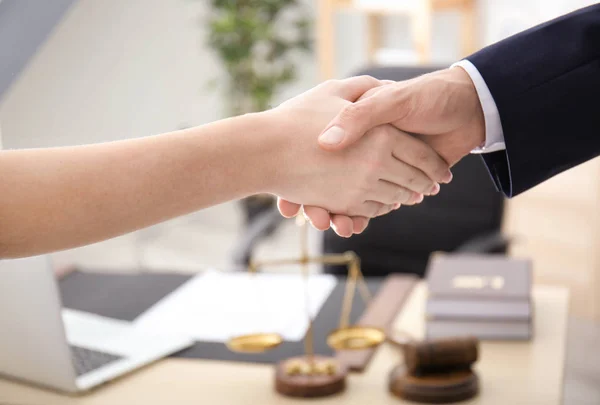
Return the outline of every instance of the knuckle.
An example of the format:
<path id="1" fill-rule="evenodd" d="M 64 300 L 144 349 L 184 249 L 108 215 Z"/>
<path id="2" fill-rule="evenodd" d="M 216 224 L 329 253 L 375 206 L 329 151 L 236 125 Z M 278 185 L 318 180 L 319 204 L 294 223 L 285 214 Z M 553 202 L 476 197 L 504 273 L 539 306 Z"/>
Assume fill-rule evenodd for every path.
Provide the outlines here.
<path id="1" fill-rule="evenodd" d="M 379 208 L 376 215 L 378 217 L 386 214 L 390 212 L 391 208 L 390 209 L 391 205 L 383 204 L 379 207 Z"/>
<path id="2" fill-rule="evenodd" d="M 370 117 L 372 109 L 369 104 L 365 103 L 355 103 L 347 106 L 343 109 L 340 115 L 341 122 L 348 121 L 355 121 L 363 118 L 364 117 Z"/>
<path id="3" fill-rule="evenodd" d="M 322 86 L 327 89 L 332 90 L 332 89 L 336 89 L 341 85 L 341 81 L 336 79 L 329 79 L 322 83 Z"/>
<path id="4" fill-rule="evenodd" d="M 426 174 L 428 178 L 424 185 L 426 187 L 433 187 L 433 181 L 438 181 L 445 176 L 446 173 L 449 169 L 449 167 L 437 153 L 435 150 L 424 144 L 419 144 L 414 148 L 412 154 L 408 156 L 412 165 Z"/>
<path id="5" fill-rule="evenodd" d="M 373 76 L 366 74 L 356 75 L 355 77 L 362 80 L 371 80 L 378 81 Z"/>
<path id="6" fill-rule="evenodd" d="M 385 215 L 392 211 L 393 207 L 392 205 L 385 205 L 382 210 L 380 210 L 379 216 Z"/>
<path id="7" fill-rule="evenodd" d="M 405 203 L 408 199 L 408 194 L 407 190 L 403 189 L 404 188 L 400 188 L 396 191 L 395 200 L 394 202 L 399 203 Z"/>
<path id="8" fill-rule="evenodd" d="M 419 163 L 426 164 L 431 160 L 431 156 L 430 151 L 424 148 L 419 148 L 416 152 L 416 159 Z"/>
<path id="9" fill-rule="evenodd" d="M 379 180 L 382 169 L 382 163 L 376 160 L 373 160 L 366 165 L 366 170 L 358 177 L 357 182 L 358 189 L 359 189 L 363 196 L 367 195 L 373 192 Z"/>
<path id="10" fill-rule="evenodd" d="M 393 142 L 393 131 L 391 125 L 383 125 L 385 126 L 378 127 L 373 130 L 376 145 L 389 151 L 391 146 Z"/>
<path id="11" fill-rule="evenodd" d="M 370 208 L 369 216 L 373 218 L 378 216 L 380 211 L 384 206 L 385 205 L 381 204 L 377 203 L 378 204 L 373 204 Z"/>
<path id="12" fill-rule="evenodd" d="M 365 180 L 371 182 L 378 180 L 380 176 L 379 175 L 383 170 L 385 166 L 383 160 L 380 156 L 376 156 L 368 163 L 368 170 L 366 171 Z"/>
<path id="13" fill-rule="evenodd" d="M 373 193 L 374 187 L 372 183 L 373 182 L 368 181 L 366 175 L 365 178 L 357 184 L 357 191 L 354 196 L 354 201 L 357 202 L 364 201 L 367 197 Z"/>
<path id="14" fill-rule="evenodd" d="M 440 163 L 435 171 L 435 175 L 436 175 L 438 179 L 443 179 L 447 174 L 450 169 L 450 168 L 447 164 L 443 163 Z M 434 184 L 430 185 L 433 186 L 433 185 Z"/>
<path id="15" fill-rule="evenodd" d="M 376 127 L 376 128 L 368 132 L 369 150 L 374 161 L 377 162 L 379 168 L 383 165 L 386 158 L 390 156 L 394 145 L 393 138 L 391 132 L 384 127 Z"/>
<path id="16" fill-rule="evenodd" d="M 372 164 L 368 163 L 363 165 L 360 171 L 354 173 L 353 185 L 354 191 L 352 195 L 355 200 L 362 198 L 367 194 L 372 191 L 374 187 L 373 180 L 375 178 L 373 169 Z"/>
<path id="17" fill-rule="evenodd" d="M 428 182 L 421 187 L 420 188 L 418 192 L 421 194 L 425 194 L 425 195 L 429 194 L 434 187 L 435 183 L 432 181 L 430 182 Z"/>
<path id="18" fill-rule="evenodd" d="M 417 175 L 413 175 L 409 177 L 407 181 L 410 189 L 417 192 L 422 193 L 426 193 L 433 187 L 434 181 L 427 176 L 428 175 L 421 174 Z"/>
<path id="19" fill-rule="evenodd" d="M 374 77 L 369 75 L 358 75 L 360 76 L 356 76 L 356 79 L 364 82 L 371 85 L 379 85 L 380 83 L 380 81 Z"/>
<path id="20" fill-rule="evenodd" d="M 417 203 L 417 199 L 418 195 L 415 193 L 411 192 L 408 196 L 407 200 L 405 203 L 405 204 L 410 205 L 414 205 Z"/>

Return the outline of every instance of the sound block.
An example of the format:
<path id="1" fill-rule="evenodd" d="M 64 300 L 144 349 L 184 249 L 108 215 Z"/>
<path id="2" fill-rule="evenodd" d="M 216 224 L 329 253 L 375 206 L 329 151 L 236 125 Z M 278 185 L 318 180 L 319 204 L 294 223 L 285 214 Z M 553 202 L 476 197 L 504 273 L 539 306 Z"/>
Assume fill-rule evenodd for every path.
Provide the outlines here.
<path id="1" fill-rule="evenodd" d="M 275 380 L 275 387 L 277 392 L 285 396 L 307 398 L 323 397 L 333 395 L 342 392 L 345 388 L 346 384 L 347 368 L 332 357 L 314 356 L 312 368 L 306 355 L 297 357 L 290 358 L 280 362 L 276 365 Z"/>
<path id="2" fill-rule="evenodd" d="M 471 370 L 463 370 L 432 374 L 414 376 L 407 373 L 404 365 L 399 365 L 392 370 L 389 377 L 389 388 L 392 393 L 398 397 L 406 400 L 423 403 L 440 404 L 462 401 L 475 397 L 479 391 L 479 380 L 477 374 Z"/>

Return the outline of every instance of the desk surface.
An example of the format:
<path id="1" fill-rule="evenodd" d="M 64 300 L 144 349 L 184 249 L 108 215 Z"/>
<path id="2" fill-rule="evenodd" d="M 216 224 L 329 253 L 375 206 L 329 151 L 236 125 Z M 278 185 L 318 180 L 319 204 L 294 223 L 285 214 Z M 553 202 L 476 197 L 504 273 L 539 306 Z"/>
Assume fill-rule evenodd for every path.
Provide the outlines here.
<path id="1" fill-rule="evenodd" d="M 69 397 L 7 380 L 0 380 L 0 403 L 15 405 L 87 405 L 136 403 L 146 405 L 215 403 L 238 404 L 256 403 L 264 405 L 301 403 L 305 401 L 281 397 L 273 390 L 273 366 L 264 364 L 245 364 L 183 359 L 166 359 L 99 388 L 84 396 Z M 481 380 L 481 395 L 466 404 L 501 404 L 542 403 L 546 405 L 561 404 L 564 372 L 569 295 L 566 289 L 536 286 L 533 293 L 535 309 L 535 337 L 532 342 L 524 343 L 485 342 L 481 344 L 481 359 L 477 367 Z M 400 359 L 399 351 L 386 343 L 380 347 L 365 373 L 350 375 L 347 389 L 342 395 L 314 401 L 310 404 L 360 404 L 371 403 L 396 405 L 403 402 L 387 393 L 387 374 Z M 426 290 L 423 284 L 417 286 L 395 322 L 395 326 L 419 336 L 423 331 L 423 314 Z"/>

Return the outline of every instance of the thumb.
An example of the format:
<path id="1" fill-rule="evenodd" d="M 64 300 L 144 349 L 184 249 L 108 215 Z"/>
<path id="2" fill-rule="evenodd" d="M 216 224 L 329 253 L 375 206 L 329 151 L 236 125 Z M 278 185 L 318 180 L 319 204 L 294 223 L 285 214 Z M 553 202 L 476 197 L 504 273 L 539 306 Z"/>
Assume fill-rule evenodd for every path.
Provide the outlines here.
<path id="1" fill-rule="evenodd" d="M 366 132 L 378 126 L 396 121 L 401 117 L 397 107 L 397 103 L 394 100 L 396 93 L 396 85 L 381 86 L 372 96 L 362 98 L 358 101 L 343 108 L 333 120 L 329 124 L 321 134 L 318 139 L 319 144 L 323 149 L 331 151 L 343 149 L 351 145 L 361 138 Z"/>

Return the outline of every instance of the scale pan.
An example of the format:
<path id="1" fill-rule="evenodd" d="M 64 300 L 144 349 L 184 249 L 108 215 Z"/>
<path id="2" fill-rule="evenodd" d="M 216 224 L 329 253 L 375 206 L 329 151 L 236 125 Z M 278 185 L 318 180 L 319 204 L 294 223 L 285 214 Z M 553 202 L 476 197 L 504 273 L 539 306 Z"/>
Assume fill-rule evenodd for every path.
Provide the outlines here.
<path id="1" fill-rule="evenodd" d="M 272 349 L 280 345 L 283 341 L 282 337 L 278 334 L 274 333 L 260 333 L 256 334 L 244 335 L 232 338 L 227 342 L 227 346 L 230 350 L 242 353 L 261 353 Z"/>
<path id="2" fill-rule="evenodd" d="M 386 334 L 382 329 L 373 327 L 355 326 L 337 329 L 330 333 L 327 339 L 327 343 L 332 349 L 339 350 L 360 350 L 374 347 L 386 340 Z"/>

